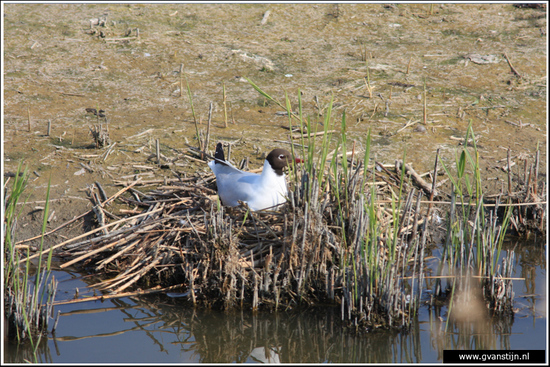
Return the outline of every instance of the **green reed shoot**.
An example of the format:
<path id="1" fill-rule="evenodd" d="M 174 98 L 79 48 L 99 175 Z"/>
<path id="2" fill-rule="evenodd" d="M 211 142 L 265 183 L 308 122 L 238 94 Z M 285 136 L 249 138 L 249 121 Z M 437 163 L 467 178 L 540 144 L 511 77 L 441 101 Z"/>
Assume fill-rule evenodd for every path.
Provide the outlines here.
<path id="1" fill-rule="evenodd" d="M 22 165 L 20 164 L 15 175 L 11 193 L 6 200 L 5 213 L 5 244 L 6 246 L 4 254 L 5 258 L 4 277 L 4 289 L 8 289 L 9 282 L 13 279 L 15 271 L 17 271 L 18 259 L 15 248 L 14 232 L 17 220 L 21 216 L 23 205 L 19 211 L 17 211 L 17 204 L 22 196 L 25 188 L 28 182 L 29 176 L 28 168 L 21 172 Z M 28 196 L 24 202 L 26 203 Z"/>
<path id="2" fill-rule="evenodd" d="M 447 239 L 437 273 L 441 273 L 444 263 L 448 264 L 450 271 L 456 275 L 451 282 L 451 300 L 448 313 L 451 314 L 453 302 L 455 295 L 455 287 L 469 287 L 470 276 L 474 275 L 482 277 L 481 283 L 487 285 L 486 289 L 491 289 L 490 284 L 495 274 L 497 262 L 500 256 L 505 234 L 508 227 L 512 208 L 508 207 L 499 226 L 498 223 L 497 208 L 491 212 L 486 212 L 485 208 L 479 157 L 471 122 L 470 121 L 466 134 L 464 147 L 460 153 L 455 155 L 456 177 L 452 174 L 447 166 L 442 162 L 443 167 L 453 185 L 453 190 L 451 200 L 451 209 L 449 215 Z M 468 142 L 471 137 L 473 152 L 471 153 L 468 148 Z M 439 293 L 440 282 L 436 282 L 435 294 Z M 459 206 L 458 216 L 456 214 L 455 205 Z M 495 294 L 486 294 L 489 298 L 493 298 Z M 467 172 L 473 172 L 472 177 Z"/>
<path id="3" fill-rule="evenodd" d="M 53 277 L 47 287 L 46 285 L 51 273 L 51 263 L 53 251 L 49 252 L 46 263 L 42 264 L 41 256 L 39 259 L 35 277 L 31 287 L 30 270 L 33 266 L 29 259 L 30 247 L 26 248 L 26 261 L 22 264 L 20 255 L 15 246 L 15 232 L 17 221 L 21 214 L 22 208 L 18 210 L 16 208 L 28 183 L 29 174 L 26 168 L 20 176 L 22 163 L 20 164 L 15 177 L 11 192 L 5 204 L 5 211 L 6 215 L 5 224 L 6 231 L 4 237 L 6 248 L 4 255 L 4 294 L 6 301 L 5 316 L 10 328 L 15 328 L 14 333 L 8 336 L 14 338 L 18 343 L 29 342 L 35 352 L 35 356 L 43 334 L 47 332 L 47 322 L 52 310 L 52 303 L 54 298 L 56 284 Z M 40 252 L 43 248 L 43 239 L 46 228 L 49 209 L 49 200 L 51 177 L 46 194 L 46 203 L 42 228 L 42 236 L 40 244 Z"/>

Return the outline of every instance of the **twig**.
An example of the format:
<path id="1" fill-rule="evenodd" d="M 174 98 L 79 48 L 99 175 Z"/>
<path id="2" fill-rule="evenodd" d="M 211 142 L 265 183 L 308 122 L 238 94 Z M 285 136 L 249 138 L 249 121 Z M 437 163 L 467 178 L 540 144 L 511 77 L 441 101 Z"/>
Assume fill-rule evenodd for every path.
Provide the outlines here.
<path id="1" fill-rule="evenodd" d="M 46 233 L 44 233 L 44 237 L 45 236 L 49 235 L 57 231 L 79 219 L 89 214 L 92 210 L 93 209 L 91 209 L 86 212 L 78 216 L 77 216 L 54 229 Z M 38 236 L 33 237 L 23 240 L 16 242 L 16 246 L 36 239 L 38 239 L 43 236 L 42 235 L 38 235 Z"/>
<path id="2" fill-rule="evenodd" d="M 432 201 L 434 196 L 434 194 L 436 191 L 436 186 L 438 165 L 439 149 L 439 147 L 436 152 L 436 156 L 434 170 L 432 181 L 432 185 L 430 197 L 430 201 Z M 433 204 L 430 204 L 429 207 L 428 211 L 429 213 L 432 205 Z"/>
<path id="3" fill-rule="evenodd" d="M 53 303 L 54 306 L 69 304 L 101 300 L 102 301 L 108 299 L 127 297 L 144 295 L 149 294 L 161 292 L 168 292 L 183 287 L 182 283 L 177 285 L 171 286 L 164 288 L 162 288 L 159 286 L 154 287 L 147 290 L 140 290 L 136 291 L 117 294 L 112 294 L 75 299 L 66 301 L 58 301 Z"/>
<path id="4" fill-rule="evenodd" d="M 180 64 L 180 97 L 183 97 L 183 89 L 184 91 L 183 82 L 183 77 L 184 63 Z"/>
<path id="5" fill-rule="evenodd" d="M 535 194 L 535 198 L 537 196 L 537 192 L 538 188 L 537 189 L 538 183 L 538 179 L 539 165 L 540 155 L 540 151 L 541 150 L 537 149 L 535 160 L 535 164 L 534 181 L 533 193 Z"/>
<path id="6" fill-rule="evenodd" d="M 427 97 L 426 86 L 426 82 L 424 79 L 424 83 L 423 100 L 423 124 L 426 125 L 427 123 Z"/>
<path id="7" fill-rule="evenodd" d="M 105 38 L 104 41 L 109 42 L 127 41 L 131 40 L 135 40 L 139 39 L 139 32 L 138 35 L 134 37 L 115 38 Z M 137 29 L 136 30 L 137 32 Z"/>
<path id="8" fill-rule="evenodd" d="M 94 182 L 94 183 L 98 190 L 102 201 L 104 202 L 108 199 L 106 194 L 103 188 L 99 182 L 97 181 Z M 103 206 L 103 204 L 99 203 Z"/>
<path id="9" fill-rule="evenodd" d="M 163 257 L 159 256 L 159 257 L 145 267 L 139 270 L 135 276 L 132 279 L 122 286 L 118 288 L 113 292 L 117 293 L 125 289 L 132 284 L 139 280 L 143 274 L 144 274 L 162 260 L 163 260 Z"/>
<path id="10" fill-rule="evenodd" d="M 419 122 L 420 122 L 420 120 L 416 120 L 411 122 L 411 120 L 409 120 L 406 125 L 395 132 L 392 136 L 394 136 L 402 131 L 407 128 Z"/>
<path id="11" fill-rule="evenodd" d="M 213 107 L 213 103 L 211 102 L 210 102 L 208 119 L 206 136 L 203 148 L 203 151 L 207 151 L 208 143 L 209 143 L 210 131 L 211 124 L 212 118 Z"/>
<path id="12" fill-rule="evenodd" d="M 81 256 L 69 261 L 62 264 L 60 266 L 61 269 L 65 268 L 73 264 L 93 255 L 115 246 L 119 244 L 119 241 L 115 241 L 108 244 L 92 251 L 88 251 L 84 254 Z M 101 230 L 106 230 L 104 229 L 108 226 L 103 226 L 102 225 Z M 126 242 L 126 239 L 122 241 Z"/>
<path id="13" fill-rule="evenodd" d="M 110 155 L 114 148 L 117 144 L 117 142 L 114 142 L 114 143 L 110 145 L 106 152 L 104 153 L 102 161 L 103 159 L 104 163 L 109 155 Z"/>
<path id="14" fill-rule="evenodd" d="M 134 140 L 136 138 L 149 133 L 151 133 L 155 130 L 152 128 L 151 128 L 135 135 L 127 137 L 124 138 L 127 140 Z"/>
<path id="15" fill-rule="evenodd" d="M 72 93 L 60 92 L 61 95 L 74 96 L 80 97 L 84 97 L 87 95 L 82 94 Z"/>
<path id="16" fill-rule="evenodd" d="M 29 260 L 44 255 L 50 251 L 66 245 L 79 239 L 84 238 L 90 235 L 103 230 L 103 227 L 99 227 L 95 229 L 73 238 L 67 240 L 61 243 L 44 250 L 42 252 L 32 255 L 22 261 Z M 104 226 L 107 228 L 125 222 L 134 220 L 140 217 L 146 216 L 160 211 L 165 208 L 159 208 L 152 211 L 145 213 L 139 214 L 133 217 L 125 218 L 119 220 L 108 224 Z"/>
<path id="17" fill-rule="evenodd" d="M 505 51 L 504 55 L 511 69 L 511 70 L 517 77 L 522 78 L 522 77 L 516 69 L 515 69 L 507 55 Z"/>
<path id="18" fill-rule="evenodd" d="M 430 195 L 430 197 L 437 196 L 438 196 L 438 192 L 423 179 L 410 165 L 406 164 L 405 165 L 405 172 L 410 175 L 412 176 L 415 181 L 426 193 Z M 399 172 L 403 163 L 401 160 L 396 160 L 396 170 Z M 431 190 L 433 189 L 434 191 Z"/>
<path id="19" fill-rule="evenodd" d="M 137 179 L 129 185 L 124 188 L 120 190 L 104 202 L 103 205 L 104 206 L 106 205 L 115 199 L 123 193 L 128 190 L 134 186 L 139 183 L 141 183 L 141 179 Z"/>
<path id="20" fill-rule="evenodd" d="M 373 99 L 372 98 L 372 87 L 370 85 L 370 74 L 368 64 L 367 65 L 367 77 L 365 78 L 364 79 L 365 84 L 369 93 L 369 98 Z"/>
<path id="21" fill-rule="evenodd" d="M 227 107 L 227 103 L 226 92 L 225 83 L 223 83 L 223 98 L 224 116 L 224 127 L 227 128 L 228 126 Z"/>
<path id="22" fill-rule="evenodd" d="M 512 193 L 512 165 L 510 161 L 510 148 L 508 148 L 508 195 L 511 195 Z"/>
<path id="23" fill-rule="evenodd" d="M 324 131 L 320 132 L 307 134 L 295 134 L 291 135 L 291 138 L 294 139 L 298 139 L 305 138 L 305 139 L 313 137 L 318 136 L 324 135 L 325 133 Z M 328 134 L 334 133 L 337 131 L 335 130 L 328 130 L 326 133 Z"/>
<path id="24" fill-rule="evenodd" d="M 410 66 L 412 61 L 412 56 L 411 56 L 408 63 L 406 73 L 408 75 L 410 70 Z"/>
<path id="25" fill-rule="evenodd" d="M 28 132 L 32 131 L 31 130 L 31 121 L 30 110 L 30 106 L 27 106 L 27 110 L 28 122 Z"/>
<path id="26" fill-rule="evenodd" d="M 160 146 L 159 139 L 156 139 L 156 146 L 155 144 L 156 148 L 156 154 L 157 164 L 160 165 Z"/>

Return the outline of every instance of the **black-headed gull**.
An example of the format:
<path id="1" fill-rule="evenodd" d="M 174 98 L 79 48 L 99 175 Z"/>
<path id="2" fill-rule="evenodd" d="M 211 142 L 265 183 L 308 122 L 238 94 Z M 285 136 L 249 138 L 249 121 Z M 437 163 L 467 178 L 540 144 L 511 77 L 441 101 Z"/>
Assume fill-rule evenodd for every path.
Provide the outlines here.
<path id="1" fill-rule="evenodd" d="M 286 198 L 288 191 L 286 184 L 284 169 L 293 159 L 291 153 L 283 149 L 274 149 L 266 157 L 261 174 L 241 171 L 225 160 L 222 144 L 218 143 L 216 147 L 215 160 L 210 161 L 208 165 L 214 173 L 216 177 L 218 192 L 219 197 L 224 205 L 233 207 L 239 205 L 239 201 L 246 203 L 251 210 L 255 211 L 275 207 L 286 202 Z M 303 162 L 301 159 L 297 158 L 293 160 L 297 163 Z"/>

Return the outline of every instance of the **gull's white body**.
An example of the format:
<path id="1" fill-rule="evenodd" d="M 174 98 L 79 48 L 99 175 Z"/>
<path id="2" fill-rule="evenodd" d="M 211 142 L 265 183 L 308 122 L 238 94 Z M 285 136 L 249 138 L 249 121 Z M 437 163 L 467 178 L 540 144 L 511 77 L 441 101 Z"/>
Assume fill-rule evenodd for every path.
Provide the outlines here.
<path id="1" fill-rule="evenodd" d="M 219 197 L 224 205 L 233 207 L 239 205 L 238 200 L 246 203 L 251 210 L 255 211 L 274 207 L 285 203 L 288 192 L 285 175 L 278 175 L 267 160 L 265 159 L 262 174 L 241 171 L 226 161 L 224 165 L 211 160 L 208 164 L 216 177 L 218 192 Z"/>

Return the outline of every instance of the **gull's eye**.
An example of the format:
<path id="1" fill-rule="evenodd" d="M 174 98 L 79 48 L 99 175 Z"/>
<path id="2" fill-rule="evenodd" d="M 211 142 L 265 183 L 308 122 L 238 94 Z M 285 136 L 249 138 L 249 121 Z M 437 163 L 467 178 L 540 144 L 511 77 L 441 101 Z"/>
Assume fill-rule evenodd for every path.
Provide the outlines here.
<path id="1" fill-rule="evenodd" d="M 280 154 L 278 158 L 281 160 L 284 160 L 286 158 L 284 154 L 281 154 L 281 156 Z"/>

